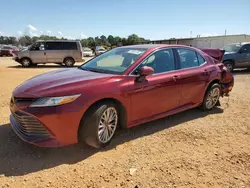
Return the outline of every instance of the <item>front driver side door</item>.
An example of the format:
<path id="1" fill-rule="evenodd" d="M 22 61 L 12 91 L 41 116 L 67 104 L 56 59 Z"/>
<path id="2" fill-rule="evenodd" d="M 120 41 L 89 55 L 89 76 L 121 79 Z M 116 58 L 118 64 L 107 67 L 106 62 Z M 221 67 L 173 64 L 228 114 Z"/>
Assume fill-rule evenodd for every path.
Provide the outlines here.
<path id="1" fill-rule="evenodd" d="M 32 62 L 36 64 L 37 63 L 46 63 L 46 55 L 45 46 L 44 42 L 38 42 L 34 43 L 30 49 L 29 54 L 30 52 L 30 58 L 32 61 Z"/>
<path id="2" fill-rule="evenodd" d="M 238 66 L 237 66 L 237 63 L 236 65 L 237 67 L 241 67 L 243 68 L 246 67 L 250 66 L 250 44 L 247 44 L 243 45 L 239 51 L 238 55 L 237 53 L 238 58 L 238 62 L 239 62 Z"/>
<path id="3" fill-rule="evenodd" d="M 131 106 L 131 120 L 132 124 L 138 121 L 152 117 L 172 110 L 178 108 L 180 100 L 181 90 L 181 86 L 178 81 L 179 75 L 177 72 L 175 72 L 176 67 L 174 55 L 172 49 L 163 49 L 155 52 L 144 60 L 131 75 L 131 80 L 129 83 L 129 91 Z M 148 66 L 152 67 L 155 71 L 153 75 L 147 76 L 145 80 L 141 82 L 136 82 L 135 80 L 136 76 L 134 75 L 138 69 L 143 66 Z"/>

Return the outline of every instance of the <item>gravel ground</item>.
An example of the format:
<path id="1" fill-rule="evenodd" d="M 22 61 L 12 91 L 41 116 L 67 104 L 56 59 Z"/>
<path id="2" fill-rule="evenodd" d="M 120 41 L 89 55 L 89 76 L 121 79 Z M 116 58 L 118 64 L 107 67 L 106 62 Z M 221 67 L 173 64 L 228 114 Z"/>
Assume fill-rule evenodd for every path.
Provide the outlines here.
<path id="1" fill-rule="evenodd" d="M 25 143 L 18 138 L 11 129 L 9 122 L 9 102 L 12 90 L 22 82 L 38 74 L 60 68 L 60 66 L 46 65 L 35 68 L 22 68 L 9 58 L 3 57 L 0 61 L 0 187 L 13 187 L 17 188 L 28 187 L 121 187 L 158 187 L 250 187 L 250 78 L 250 70 L 240 70 L 235 73 L 235 86 L 229 100 L 225 98 L 221 99 L 222 106 L 209 112 L 202 112 L 198 109 L 194 109 L 149 123 L 127 130 L 119 131 L 110 145 L 102 151 L 85 146 L 78 145 L 61 148 L 48 149 L 35 147 Z"/>

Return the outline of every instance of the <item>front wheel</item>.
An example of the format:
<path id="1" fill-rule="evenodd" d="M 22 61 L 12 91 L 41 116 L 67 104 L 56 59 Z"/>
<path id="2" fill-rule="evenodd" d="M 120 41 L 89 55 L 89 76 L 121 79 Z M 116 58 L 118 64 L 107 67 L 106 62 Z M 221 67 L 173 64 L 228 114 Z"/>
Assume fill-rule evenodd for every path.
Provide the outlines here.
<path id="1" fill-rule="evenodd" d="M 225 61 L 224 64 L 226 67 L 228 72 L 233 72 L 234 66 L 234 64 L 230 61 Z"/>
<path id="2" fill-rule="evenodd" d="M 207 91 L 203 100 L 203 102 L 201 106 L 201 108 L 205 111 L 211 110 L 214 106 L 216 106 L 217 103 L 218 105 L 220 95 L 221 93 L 221 88 L 219 84 L 217 83 L 216 83 L 212 85 Z"/>
<path id="3" fill-rule="evenodd" d="M 27 58 L 23 58 L 21 61 L 22 66 L 24 67 L 28 67 L 32 65 L 32 64 L 31 60 Z"/>
<path id="4" fill-rule="evenodd" d="M 83 141 L 89 145 L 96 148 L 102 148 L 108 145 L 113 137 L 115 132 L 118 125 L 118 111 L 115 105 L 116 104 L 114 104 L 110 102 L 106 102 L 106 103 L 99 104 L 92 107 L 83 118 L 83 121 L 80 126 L 81 126 L 79 130 L 79 137 L 80 141 Z"/>

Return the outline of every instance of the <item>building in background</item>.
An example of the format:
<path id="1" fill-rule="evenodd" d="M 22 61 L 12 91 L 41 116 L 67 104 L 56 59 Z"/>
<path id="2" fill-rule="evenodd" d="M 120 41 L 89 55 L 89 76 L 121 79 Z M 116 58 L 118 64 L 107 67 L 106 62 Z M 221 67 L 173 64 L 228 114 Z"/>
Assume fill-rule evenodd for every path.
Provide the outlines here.
<path id="1" fill-rule="evenodd" d="M 234 43 L 245 42 L 250 42 L 250 35 L 242 34 L 238 35 L 233 35 L 213 36 L 207 37 L 187 38 L 175 38 L 160 40 L 154 40 L 146 42 L 143 42 L 143 44 L 179 44 L 191 46 L 199 48 L 221 48 L 228 44 Z"/>

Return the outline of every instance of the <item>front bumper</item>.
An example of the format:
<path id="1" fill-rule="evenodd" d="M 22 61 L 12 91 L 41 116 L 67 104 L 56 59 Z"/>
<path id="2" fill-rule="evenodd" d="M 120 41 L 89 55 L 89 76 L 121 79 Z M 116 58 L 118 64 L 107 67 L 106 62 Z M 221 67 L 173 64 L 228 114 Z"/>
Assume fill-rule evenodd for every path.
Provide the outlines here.
<path id="1" fill-rule="evenodd" d="M 20 59 L 16 56 L 15 55 L 12 59 L 17 62 L 20 63 Z"/>
<path id="2" fill-rule="evenodd" d="M 68 109 L 72 109 L 71 104 L 64 105 L 55 107 L 31 108 L 29 107 L 30 103 L 28 104 L 17 104 L 11 100 L 10 107 L 10 112 L 11 110 L 10 121 L 11 125 L 16 134 L 24 141 L 37 146 L 42 147 L 59 147 L 78 143 L 78 129 L 82 115 L 82 112 L 77 109 L 75 111 L 71 111 Z"/>

